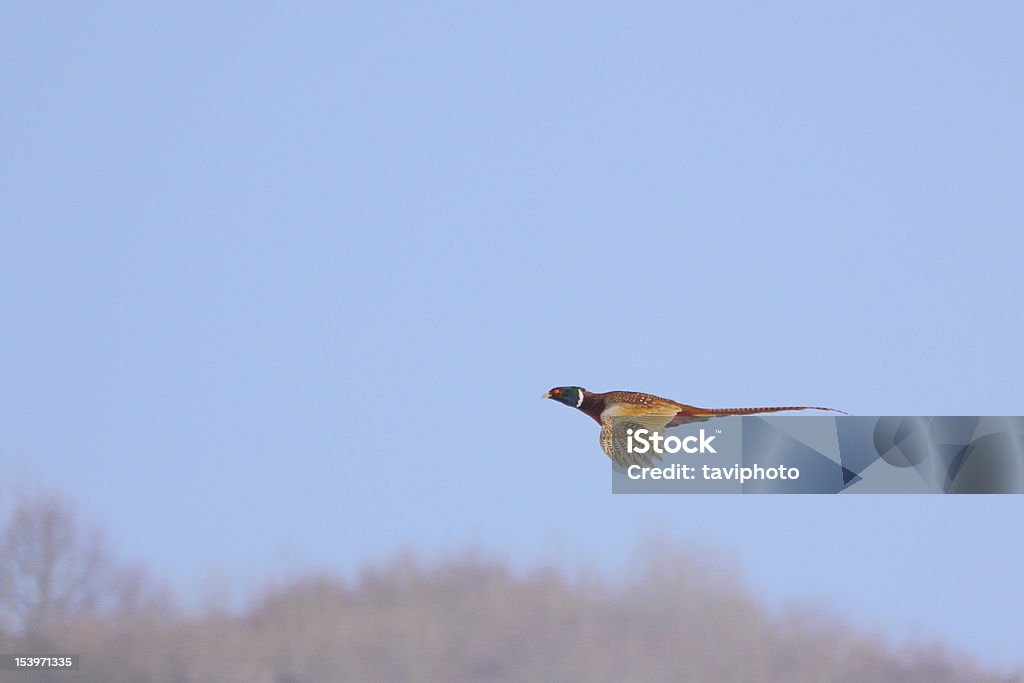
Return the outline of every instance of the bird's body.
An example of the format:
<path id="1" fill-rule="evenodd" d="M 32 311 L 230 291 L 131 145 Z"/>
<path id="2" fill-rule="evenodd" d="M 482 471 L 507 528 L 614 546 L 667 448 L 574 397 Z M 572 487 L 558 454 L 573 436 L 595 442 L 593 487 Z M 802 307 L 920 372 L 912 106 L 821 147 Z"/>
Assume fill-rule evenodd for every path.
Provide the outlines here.
<path id="1" fill-rule="evenodd" d="M 600 441 L 602 448 L 611 459 L 620 465 L 641 464 L 638 460 L 651 464 L 650 460 L 645 456 L 629 453 L 625 447 L 625 433 L 627 429 L 646 428 L 652 431 L 658 431 L 688 423 L 718 417 L 802 410 L 821 410 L 842 413 L 836 409 L 811 406 L 794 406 L 712 409 L 693 406 L 643 392 L 627 391 L 613 391 L 602 393 L 589 392 L 581 387 L 557 387 L 546 393 L 542 398 L 550 398 L 575 408 L 588 415 L 601 425 Z"/>

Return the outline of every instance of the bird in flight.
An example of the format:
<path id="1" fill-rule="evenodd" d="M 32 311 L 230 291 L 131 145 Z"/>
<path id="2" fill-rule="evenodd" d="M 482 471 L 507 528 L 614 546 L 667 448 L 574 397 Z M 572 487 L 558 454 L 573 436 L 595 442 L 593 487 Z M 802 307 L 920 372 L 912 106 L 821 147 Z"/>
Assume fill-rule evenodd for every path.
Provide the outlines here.
<path id="1" fill-rule="evenodd" d="M 717 417 L 750 415 L 785 411 L 816 410 L 844 413 L 837 409 L 812 406 L 793 406 L 713 409 L 696 407 L 646 393 L 630 391 L 590 392 L 581 387 L 565 386 L 553 388 L 541 397 L 554 400 L 577 409 L 591 417 L 601 425 L 600 440 L 601 447 L 612 461 L 625 468 L 632 464 L 653 464 L 648 456 L 653 455 L 660 461 L 660 456 L 652 452 L 648 454 L 630 453 L 626 447 L 626 433 L 628 429 L 645 428 L 652 432 L 659 432 L 672 427 Z"/>

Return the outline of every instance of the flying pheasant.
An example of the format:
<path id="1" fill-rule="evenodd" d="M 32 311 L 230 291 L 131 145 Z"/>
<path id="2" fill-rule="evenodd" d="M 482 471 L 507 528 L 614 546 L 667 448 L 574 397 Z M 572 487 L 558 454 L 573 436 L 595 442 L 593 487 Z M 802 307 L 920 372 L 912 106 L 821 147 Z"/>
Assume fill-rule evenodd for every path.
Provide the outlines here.
<path id="1" fill-rule="evenodd" d="M 820 410 L 843 413 L 836 409 L 811 406 L 798 406 L 712 409 L 695 407 L 646 393 L 629 391 L 614 391 L 602 393 L 589 392 L 581 387 L 568 386 L 554 388 L 544 394 L 541 398 L 552 399 L 577 409 L 591 417 L 601 425 L 600 444 L 605 453 L 617 464 L 624 467 L 633 464 L 653 464 L 646 454 L 629 453 L 626 447 L 626 429 L 645 428 L 653 432 L 660 432 L 665 429 L 693 422 L 719 417 L 802 410 Z M 661 460 L 660 456 L 652 452 L 653 456 Z"/>

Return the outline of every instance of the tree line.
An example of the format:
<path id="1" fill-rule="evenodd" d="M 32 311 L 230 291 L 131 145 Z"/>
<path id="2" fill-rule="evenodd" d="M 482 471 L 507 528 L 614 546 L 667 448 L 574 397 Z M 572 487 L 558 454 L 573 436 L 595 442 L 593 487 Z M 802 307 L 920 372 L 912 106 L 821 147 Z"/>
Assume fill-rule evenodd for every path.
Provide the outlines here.
<path id="1" fill-rule="evenodd" d="M 20 500 L 0 522 L 0 652 L 81 653 L 81 669 L 76 672 L 0 672 L 0 683 L 27 681 L 123 683 L 314 683 L 355 681 L 631 681 L 838 683 L 1005 683 L 1024 681 L 1024 676 L 986 671 L 954 647 L 939 643 L 898 648 L 823 611 L 806 607 L 775 616 L 765 609 L 726 565 L 704 555 L 656 545 L 648 549 L 628 581 L 570 577 L 550 565 L 517 574 L 500 561 L 471 554 L 428 564 L 405 552 L 382 564 L 367 566 L 352 580 L 329 574 L 308 575 L 266 587 L 243 609 L 187 614 L 144 568 L 120 560 L 99 529 L 82 525 L 73 507 L 59 497 L 43 495 Z"/>

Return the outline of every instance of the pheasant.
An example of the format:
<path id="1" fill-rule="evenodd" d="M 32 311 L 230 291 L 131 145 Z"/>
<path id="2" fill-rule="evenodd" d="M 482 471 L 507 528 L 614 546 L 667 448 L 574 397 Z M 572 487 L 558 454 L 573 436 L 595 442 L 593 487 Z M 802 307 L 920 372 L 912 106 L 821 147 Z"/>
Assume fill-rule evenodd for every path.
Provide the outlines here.
<path id="1" fill-rule="evenodd" d="M 612 461 L 623 467 L 633 464 L 653 464 L 647 454 L 629 453 L 626 447 L 626 429 L 645 428 L 653 432 L 660 432 L 668 428 L 717 417 L 750 415 L 754 414 L 802 410 L 820 410 L 841 413 L 845 412 L 831 408 L 811 406 L 797 406 L 713 409 L 696 407 L 642 392 L 616 391 L 601 393 L 590 392 L 581 387 L 567 386 L 554 388 L 544 394 L 541 398 L 552 399 L 577 409 L 591 417 L 601 425 L 600 440 L 601 447 Z M 661 460 L 660 456 L 652 452 L 653 456 Z"/>

